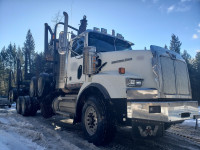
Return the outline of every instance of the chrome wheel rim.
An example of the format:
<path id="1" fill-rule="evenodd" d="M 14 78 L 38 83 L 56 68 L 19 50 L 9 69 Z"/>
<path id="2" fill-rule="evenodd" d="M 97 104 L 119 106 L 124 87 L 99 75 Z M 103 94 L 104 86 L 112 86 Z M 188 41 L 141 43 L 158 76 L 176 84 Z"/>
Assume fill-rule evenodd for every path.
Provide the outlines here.
<path id="1" fill-rule="evenodd" d="M 94 108 L 95 107 L 90 106 L 88 107 L 87 108 L 85 112 L 85 125 L 86 129 L 89 134 L 90 135 L 94 135 L 97 129 L 97 122 L 98 124 L 97 120 L 98 122 L 97 118 L 97 114 Z"/>

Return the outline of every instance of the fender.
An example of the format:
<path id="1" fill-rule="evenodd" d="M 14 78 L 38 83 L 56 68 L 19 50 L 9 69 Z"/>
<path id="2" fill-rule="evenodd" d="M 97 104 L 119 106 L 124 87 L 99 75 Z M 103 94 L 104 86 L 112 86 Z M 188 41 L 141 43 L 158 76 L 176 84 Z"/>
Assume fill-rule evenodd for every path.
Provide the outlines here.
<path id="1" fill-rule="evenodd" d="M 81 121 L 81 114 L 84 103 L 84 96 L 85 96 L 89 93 L 87 92 L 91 92 L 91 95 L 94 92 L 100 92 L 103 96 L 105 100 L 106 99 L 109 100 L 110 98 L 110 96 L 105 87 L 98 83 L 92 83 L 90 84 L 83 89 L 85 90 L 82 90 L 77 99 L 76 106 L 76 115 L 75 113 L 74 123 Z M 94 91 L 92 92 L 90 91 Z"/>
<path id="2" fill-rule="evenodd" d="M 92 88 L 97 88 L 103 95 L 105 99 L 110 99 L 110 95 L 109 94 L 104 86 L 98 83 L 92 83 L 88 85 L 79 95 L 79 98 L 81 96 L 84 91 L 88 89 L 94 87 Z"/>

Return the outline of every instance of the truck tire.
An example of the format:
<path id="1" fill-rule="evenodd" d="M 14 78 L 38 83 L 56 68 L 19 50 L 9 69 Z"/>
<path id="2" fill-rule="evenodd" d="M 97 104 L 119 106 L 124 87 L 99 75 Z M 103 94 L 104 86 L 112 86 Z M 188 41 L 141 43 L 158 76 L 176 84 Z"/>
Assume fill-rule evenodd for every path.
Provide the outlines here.
<path id="1" fill-rule="evenodd" d="M 37 112 L 37 111 L 39 108 L 39 103 L 36 97 L 32 97 L 31 100 L 31 107 L 30 114 L 31 116 L 35 116 Z"/>
<path id="2" fill-rule="evenodd" d="M 40 104 L 41 112 L 42 116 L 45 118 L 49 118 L 53 116 L 54 114 L 52 107 L 52 102 L 54 99 L 54 97 L 50 95 L 47 95 L 42 101 Z"/>
<path id="3" fill-rule="evenodd" d="M 21 106 L 22 104 L 22 110 L 21 114 L 24 116 L 28 116 L 30 114 L 31 108 L 31 101 L 29 96 L 24 96 L 22 100 Z"/>
<path id="4" fill-rule="evenodd" d="M 45 73 L 41 73 L 38 79 L 37 94 L 39 98 L 43 98 L 44 97 L 49 93 L 50 89 L 50 81 L 49 74 Z"/>
<path id="5" fill-rule="evenodd" d="M 21 114 L 22 109 L 22 105 L 21 105 L 23 97 L 21 96 L 19 96 L 16 102 L 16 110 L 18 114 Z"/>
<path id="6" fill-rule="evenodd" d="M 14 101 L 18 100 L 17 99 L 17 90 L 18 89 L 14 88 L 10 90 L 8 94 L 8 99 L 11 105 Z"/>
<path id="7" fill-rule="evenodd" d="M 30 97 L 35 97 L 33 96 L 37 97 L 37 90 L 38 90 L 37 86 L 38 82 L 37 84 L 37 78 L 36 77 L 32 77 L 30 83 L 29 93 Z"/>
<path id="8" fill-rule="evenodd" d="M 114 122 L 114 117 L 113 119 L 112 114 L 109 110 L 109 108 L 101 98 L 97 98 L 97 97 L 92 96 L 90 97 L 89 97 L 83 107 L 82 112 L 82 125 L 84 133 L 85 136 L 88 141 L 96 145 L 96 146 L 100 145 L 104 145 L 107 144 L 112 141 L 113 138 L 116 131 L 115 123 Z"/>

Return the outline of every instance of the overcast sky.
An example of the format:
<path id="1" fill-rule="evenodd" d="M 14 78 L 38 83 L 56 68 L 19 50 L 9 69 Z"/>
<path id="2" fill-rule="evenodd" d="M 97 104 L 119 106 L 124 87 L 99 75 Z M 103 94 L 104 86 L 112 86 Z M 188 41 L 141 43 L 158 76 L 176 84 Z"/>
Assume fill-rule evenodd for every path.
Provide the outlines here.
<path id="1" fill-rule="evenodd" d="M 35 42 L 35 50 L 40 52 L 43 51 L 44 33 L 44 23 L 46 22 L 52 25 L 52 20 L 56 13 L 66 11 L 69 15 L 69 24 L 77 28 L 84 14 L 86 15 L 88 20 L 88 29 L 92 29 L 94 27 L 102 27 L 108 29 L 109 34 L 113 28 L 117 33 L 121 33 L 125 38 L 135 44 L 134 49 L 144 49 L 146 46 L 148 50 L 150 45 L 156 45 L 164 47 L 165 44 L 169 46 L 172 33 L 178 36 L 181 42 L 182 42 L 181 51 L 186 50 L 194 57 L 197 51 L 200 50 L 200 0 L 0 0 L 0 51 L 5 46 L 7 47 L 10 42 L 22 47 L 28 30 L 31 29 Z"/>

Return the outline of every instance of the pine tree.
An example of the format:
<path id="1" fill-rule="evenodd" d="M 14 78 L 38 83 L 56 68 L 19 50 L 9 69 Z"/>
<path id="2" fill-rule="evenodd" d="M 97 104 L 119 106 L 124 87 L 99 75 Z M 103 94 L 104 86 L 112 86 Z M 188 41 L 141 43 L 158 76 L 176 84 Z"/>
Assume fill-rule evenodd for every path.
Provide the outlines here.
<path id="1" fill-rule="evenodd" d="M 9 69 L 12 70 L 13 66 L 13 53 L 12 55 L 13 51 L 13 47 L 11 43 L 7 46 L 9 47 L 6 49 L 8 56 Z"/>
<path id="2" fill-rule="evenodd" d="M 9 60 L 7 51 L 6 50 L 5 46 L 4 46 L 1 51 L 1 55 L 2 61 L 4 68 L 4 69 L 8 67 L 8 60 Z"/>
<path id="3" fill-rule="evenodd" d="M 167 49 L 168 49 L 167 45 L 165 44 L 164 48 Z"/>
<path id="4" fill-rule="evenodd" d="M 0 56 L 0 92 L 1 90 L 0 94 L 2 95 L 6 95 L 8 84 L 8 77 L 9 71 L 8 69 L 10 65 L 9 60 L 9 54 L 7 53 L 7 49 L 4 47 L 6 46 L 4 46 L 1 51 Z"/>
<path id="5" fill-rule="evenodd" d="M 194 100 L 199 100 L 199 105 L 200 103 L 200 91 L 199 93 L 200 89 L 200 52 L 197 52 L 197 53 L 194 60 L 192 64 L 192 72 L 190 74 L 192 91 L 192 96 Z"/>
<path id="6" fill-rule="evenodd" d="M 45 69 L 45 64 L 44 66 L 45 62 L 44 54 L 42 52 L 38 54 L 37 53 L 34 60 L 34 64 L 35 74 L 37 76 L 39 76 L 40 73 L 45 71 L 44 67 Z"/>
<path id="7" fill-rule="evenodd" d="M 14 43 L 12 52 L 13 64 L 13 71 L 16 72 L 17 56 L 17 51 L 16 44 Z"/>
<path id="8" fill-rule="evenodd" d="M 195 57 L 195 63 L 194 64 L 195 68 L 197 71 L 200 77 L 200 52 L 197 52 L 196 56 Z"/>
<path id="9" fill-rule="evenodd" d="M 178 36 L 177 36 L 173 34 L 172 34 L 171 38 L 172 38 L 170 42 L 170 48 L 169 49 L 174 51 L 180 54 L 180 51 L 182 43 L 180 42 Z"/>
<path id="10" fill-rule="evenodd" d="M 24 63 L 24 55 L 23 57 L 24 54 L 20 47 L 21 46 L 18 46 L 17 53 L 17 59 L 19 59 L 21 63 L 22 67 Z"/>
<path id="11" fill-rule="evenodd" d="M 182 55 L 183 59 L 185 60 L 188 65 L 189 65 L 191 60 L 191 55 L 186 51 L 188 50 L 184 50 L 183 54 Z"/>
<path id="12" fill-rule="evenodd" d="M 24 48 L 23 48 L 25 56 L 25 77 L 27 77 L 28 73 L 32 73 L 31 74 L 33 73 L 32 66 L 33 62 L 32 61 L 34 58 L 35 51 L 34 53 L 35 47 L 35 43 L 31 32 L 30 29 L 29 29 L 26 36 L 26 40 L 24 44 Z"/>
<path id="13" fill-rule="evenodd" d="M 4 77 L 4 72 L 5 68 L 4 67 L 4 63 L 2 53 L 3 50 L 4 52 L 5 48 L 4 46 L 0 54 L 0 95 L 4 95 L 3 91 L 4 87 L 4 79 L 3 81 Z"/>

